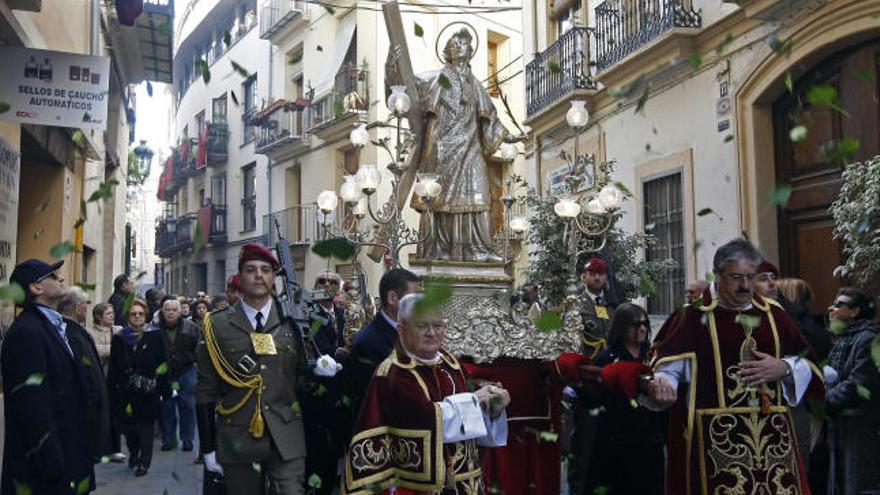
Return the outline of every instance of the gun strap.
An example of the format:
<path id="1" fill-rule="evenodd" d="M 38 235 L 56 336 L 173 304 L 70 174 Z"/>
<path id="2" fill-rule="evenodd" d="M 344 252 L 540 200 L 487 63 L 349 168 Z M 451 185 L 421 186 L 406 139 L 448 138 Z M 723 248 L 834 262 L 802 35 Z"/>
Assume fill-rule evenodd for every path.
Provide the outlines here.
<path id="1" fill-rule="evenodd" d="M 219 401 L 216 409 L 219 414 L 226 416 L 233 414 L 241 409 L 249 401 L 252 396 L 256 395 L 255 408 L 248 430 L 254 438 L 261 438 L 264 433 L 265 425 L 261 411 L 261 398 L 263 387 L 263 378 L 261 374 L 250 375 L 243 373 L 238 370 L 226 360 L 213 333 L 212 318 L 207 316 L 204 322 L 204 337 L 209 356 L 215 370 L 222 380 L 235 388 L 248 389 L 241 401 L 230 407 L 225 407 Z"/>

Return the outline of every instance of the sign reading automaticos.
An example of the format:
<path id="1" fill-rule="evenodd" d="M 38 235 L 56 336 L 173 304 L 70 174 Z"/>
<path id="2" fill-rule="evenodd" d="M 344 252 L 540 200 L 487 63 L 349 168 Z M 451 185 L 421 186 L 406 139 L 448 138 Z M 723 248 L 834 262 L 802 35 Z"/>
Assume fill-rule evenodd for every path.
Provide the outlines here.
<path id="1" fill-rule="evenodd" d="M 104 130 L 106 126 L 109 93 L 110 61 L 108 57 L 102 57 L 18 47 L 0 46 L 0 58 L 4 63 L 4 70 L 0 71 L 0 102 L 5 111 L 0 113 L 0 119 L 21 123 Z"/>

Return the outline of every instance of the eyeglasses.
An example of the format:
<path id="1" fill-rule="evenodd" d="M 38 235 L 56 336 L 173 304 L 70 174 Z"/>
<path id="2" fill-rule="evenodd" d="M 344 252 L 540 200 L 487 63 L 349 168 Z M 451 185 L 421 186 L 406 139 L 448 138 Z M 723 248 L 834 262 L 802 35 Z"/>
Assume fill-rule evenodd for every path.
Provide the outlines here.
<path id="1" fill-rule="evenodd" d="M 745 280 L 749 282 L 753 282 L 758 275 L 754 274 L 729 273 L 731 274 L 721 274 L 723 275 L 736 283 L 740 283 Z"/>
<path id="2" fill-rule="evenodd" d="M 641 327 L 649 328 L 650 322 L 646 320 L 640 320 L 638 321 L 634 321 L 630 324 L 631 328 L 635 329 L 639 329 Z"/>
<path id="3" fill-rule="evenodd" d="M 841 300 L 837 300 L 830 305 L 836 309 L 837 309 L 843 306 L 850 308 L 854 307 L 855 306 L 851 303 L 847 301 Z"/>
<path id="4" fill-rule="evenodd" d="M 46 279 L 50 278 L 57 281 L 61 277 L 55 272 L 50 272 L 50 273 L 38 279 L 37 282 L 41 282 Z"/>
<path id="5" fill-rule="evenodd" d="M 146 313 L 144 312 L 138 312 L 133 311 L 129 312 L 129 317 L 142 317 L 146 316 Z"/>
<path id="6" fill-rule="evenodd" d="M 322 285 L 326 285 L 326 284 L 338 286 L 339 285 L 339 281 L 334 278 L 326 278 L 322 277 L 317 279 L 317 284 Z"/>
<path id="7" fill-rule="evenodd" d="M 436 332 L 441 332 L 446 330 L 448 326 L 446 321 L 436 321 L 434 322 L 419 322 L 414 324 L 413 327 L 416 330 L 420 332 L 426 332 L 429 328 Z"/>

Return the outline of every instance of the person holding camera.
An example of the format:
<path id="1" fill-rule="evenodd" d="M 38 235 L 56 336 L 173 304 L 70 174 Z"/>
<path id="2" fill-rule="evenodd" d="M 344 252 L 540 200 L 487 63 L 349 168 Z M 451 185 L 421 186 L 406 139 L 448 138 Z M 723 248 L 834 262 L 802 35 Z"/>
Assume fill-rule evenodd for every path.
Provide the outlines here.
<path id="1" fill-rule="evenodd" d="M 127 310 L 125 327 L 112 337 L 108 381 L 111 392 L 111 408 L 125 437 L 129 452 L 129 467 L 135 469 L 135 476 L 143 476 L 147 474 L 152 460 L 154 425 L 161 418 L 162 400 L 171 400 L 171 388 L 167 379 L 167 360 L 165 346 L 161 334 L 146 324 L 149 308 L 143 299 L 135 298 Z"/>

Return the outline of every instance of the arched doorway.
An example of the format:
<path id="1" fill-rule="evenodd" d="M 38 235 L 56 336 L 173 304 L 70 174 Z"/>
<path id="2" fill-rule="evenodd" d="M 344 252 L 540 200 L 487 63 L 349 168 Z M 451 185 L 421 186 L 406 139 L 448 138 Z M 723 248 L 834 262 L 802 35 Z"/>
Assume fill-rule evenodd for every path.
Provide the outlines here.
<path id="1" fill-rule="evenodd" d="M 833 298 L 839 285 L 831 273 L 840 262 L 840 249 L 832 237 L 834 224 L 827 210 L 839 192 L 841 171 L 840 142 L 858 140 L 859 146 L 852 155 L 854 160 L 863 160 L 880 154 L 880 37 L 846 48 L 826 58 L 809 69 L 792 85 L 792 90 L 784 92 L 772 105 L 775 173 L 776 184 L 791 184 L 792 193 L 786 208 L 779 208 L 777 221 L 780 269 L 783 273 L 803 278 L 813 287 L 816 294 L 813 311 L 822 311 Z M 842 111 L 832 109 L 826 106 L 812 108 L 807 94 L 829 87 L 835 89 Z M 799 124 L 807 128 L 806 138 L 799 142 L 792 142 L 790 131 Z"/>

